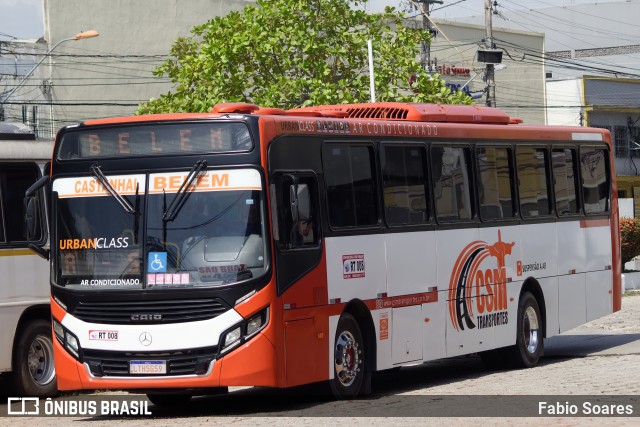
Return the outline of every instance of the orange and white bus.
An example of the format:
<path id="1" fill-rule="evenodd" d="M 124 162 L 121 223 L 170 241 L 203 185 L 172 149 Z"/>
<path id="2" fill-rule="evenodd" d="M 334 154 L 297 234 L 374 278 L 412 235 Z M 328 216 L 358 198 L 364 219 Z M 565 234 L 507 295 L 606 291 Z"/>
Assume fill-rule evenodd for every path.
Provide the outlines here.
<path id="1" fill-rule="evenodd" d="M 156 115 L 95 120 L 61 129 L 56 139 L 51 176 L 51 288 L 55 360 L 59 389 L 122 389 L 146 392 L 154 403 L 174 403 L 231 386 L 291 386 L 328 380 L 336 397 L 349 398 L 369 392 L 372 372 L 477 352 L 489 365 L 534 367 L 543 353 L 544 339 L 621 309 L 621 291 L 617 204 L 610 135 L 605 129 L 528 126 L 500 111 L 486 107 L 391 103 L 323 106 L 285 111 L 242 103 L 216 105 L 210 113 Z"/>

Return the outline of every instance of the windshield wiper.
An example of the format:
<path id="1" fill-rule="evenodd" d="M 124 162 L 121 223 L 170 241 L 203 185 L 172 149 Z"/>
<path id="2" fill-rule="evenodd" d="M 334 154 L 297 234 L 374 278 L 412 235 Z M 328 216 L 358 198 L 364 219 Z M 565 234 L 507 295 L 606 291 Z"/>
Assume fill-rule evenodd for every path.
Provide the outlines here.
<path id="1" fill-rule="evenodd" d="M 90 167 L 91 175 L 100 182 L 110 195 L 114 197 L 127 213 L 134 214 L 136 213 L 136 209 L 132 206 L 128 199 L 121 195 L 115 190 L 106 177 L 99 166 L 95 164 Z"/>
<path id="2" fill-rule="evenodd" d="M 164 212 L 162 218 L 163 222 L 173 221 L 176 217 L 187 200 L 193 190 L 192 185 L 196 180 L 205 170 L 207 166 L 207 160 L 199 160 L 191 169 L 171 202 Z"/>

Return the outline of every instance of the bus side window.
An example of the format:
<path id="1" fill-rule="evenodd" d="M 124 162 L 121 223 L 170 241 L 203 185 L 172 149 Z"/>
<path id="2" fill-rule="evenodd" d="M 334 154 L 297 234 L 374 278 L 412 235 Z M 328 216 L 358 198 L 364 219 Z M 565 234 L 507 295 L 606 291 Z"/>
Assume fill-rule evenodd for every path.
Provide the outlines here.
<path id="1" fill-rule="evenodd" d="M 327 196 L 329 222 L 332 228 L 361 227 L 377 226 L 379 221 L 377 201 L 374 156 L 373 147 L 366 145 L 349 145 L 328 143 L 323 146 L 323 165 Z"/>
<path id="2" fill-rule="evenodd" d="M 24 203 L 25 191 L 39 178 L 38 167 L 34 164 L 14 164 L 8 165 L 2 165 L 0 168 L 0 211 L 1 215 L 0 238 L 0 243 L 9 244 L 26 243 L 26 232 L 24 224 Z M 38 241 L 42 239 L 42 228 L 39 222 L 33 241 Z"/>
<path id="3" fill-rule="evenodd" d="M 610 183 L 608 161 L 608 154 L 606 150 L 597 148 L 583 147 L 580 151 L 580 163 L 582 183 L 582 190 L 585 214 L 594 214 L 603 213 L 609 211 L 610 195 Z"/>
<path id="4" fill-rule="evenodd" d="M 474 217 L 470 179 L 470 152 L 468 147 L 432 146 L 431 151 L 431 167 L 433 183 L 433 189 L 437 218 L 439 222 L 465 221 L 470 220 Z"/>
<path id="5" fill-rule="evenodd" d="M 427 181 L 425 174 L 426 168 L 426 150 L 423 146 L 413 145 L 388 145 L 383 146 L 382 154 L 383 186 L 385 216 L 387 223 L 392 226 L 397 225 L 417 225 L 426 223 L 430 221 L 429 206 L 429 199 Z"/>
<path id="6" fill-rule="evenodd" d="M 559 216 L 575 214 L 579 213 L 579 207 L 577 201 L 578 187 L 578 183 L 576 171 L 576 153 L 574 149 L 562 148 L 564 149 L 554 149 L 552 152 L 552 158 L 554 185 L 555 190 L 556 210 Z"/>
<path id="7" fill-rule="evenodd" d="M 507 147 L 488 147 L 482 146 L 476 148 L 476 155 L 477 167 L 476 174 L 478 185 L 478 197 L 480 218 L 483 220 L 494 220 L 509 219 L 514 217 L 516 211 L 514 207 L 514 187 L 512 182 L 513 172 L 513 167 L 511 157 L 511 149 Z"/>
<path id="8" fill-rule="evenodd" d="M 517 147 L 516 154 L 516 159 L 518 175 L 520 206 L 521 211 L 524 218 L 532 218 L 549 215 L 551 211 L 549 192 L 547 180 L 550 175 L 547 166 L 547 160 L 548 152 L 546 148 L 538 148 L 525 146 Z"/>

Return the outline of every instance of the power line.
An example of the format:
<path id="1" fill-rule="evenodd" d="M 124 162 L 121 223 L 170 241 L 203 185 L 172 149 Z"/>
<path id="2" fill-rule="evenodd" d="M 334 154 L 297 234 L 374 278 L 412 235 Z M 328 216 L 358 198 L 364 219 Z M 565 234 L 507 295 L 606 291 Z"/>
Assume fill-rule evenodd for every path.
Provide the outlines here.
<path id="1" fill-rule="evenodd" d="M 594 27 L 582 23 L 578 23 L 545 13 L 534 9 L 530 9 L 529 13 L 503 6 L 501 6 L 505 9 L 516 15 L 541 27 L 547 28 L 557 33 L 572 37 L 576 34 L 587 36 L 593 36 L 593 33 L 600 34 L 600 38 L 610 38 L 614 40 L 624 39 L 628 41 L 637 42 L 637 37 L 631 34 L 615 32 L 611 29 L 604 29 L 601 27 Z M 574 30 L 573 34 L 562 31 L 557 27 L 552 27 L 545 24 L 549 20 L 563 25 Z M 531 31 L 536 31 L 517 21 L 509 20 Z M 545 22 L 541 22 L 535 19 L 538 14 L 545 18 Z M 575 28 L 579 28 L 589 31 L 586 33 L 576 32 Z M 517 6 L 519 4 L 510 0 L 500 0 Z M 566 45 L 555 40 L 558 44 Z M 586 42 L 594 47 L 594 44 Z"/>
<path id="2" fill-rule="evenodd" d="M 536 63 L 552 63 L 549 65 L 556 66 L 552 64 L 554 63 L 561 64 L 556 67 L 586 71 L 599 72 L 604 74 L 617 75 L 626 75 L 636 77 L 640 77 L 640 74 L 629 72 L 615 70 L 589 65 L 591 63 L 598 65 L 605 65 L 591 60 L 582 60 L 578 61 L 574 60 L 551 57 L 548 53 L 505 40 L 500 39 L 496 39 L 496 41 L 500 41 L 503 45 L 510 46 L 520 50 L 537 61 Z M 617 68 L 623 68 L 632 71 L 639 72 L 639 68 L 619 66 Z"/>
<path id="3" fill-rule="evenodd" d="M 55 102 L 41 101 L 43 102 L 23 101 L 9 101 L 2 103 L 5 105 L 37 105 L 48 106 L 52 105 L 57 106 L 128 106 L 138 106 L 140 103 L 150 101 L 147 99 L 142 100 L 119 100 L 107 102 L 101 101 L 84 100 Z"/>
<path id="4" fill-rule="evenodd" d="M 172 83 L 169 81 L 150 81 L 148 82 L 130 82 L 108 83 L 83 83 L 75 84 L 61 83 L 63 84 L 55 83 L 51 85 L 54 87 L 82 87 L 105 86 L 112 86 L 133 85 L 140 85 L 161 84 L 166 85 Z M 20 87 L 30 87 L 41 88 L 42 84 L 24 84 Z M 8 88 L 17 86 L 15 85 L 7 85 Z"/>
<path id="5" fill-rule="evenodd" d="M 630 26 L 638 28 L 640 28 L 640 25 L 631 24 L 627 22 L 609 19 L 601 16 L 595 15 L 580 11 L 575 7 L 574 8 L 568 9 L 566 9 L 571 11 L 571 12 L 583 15 L 594 17 L 598 19 L 599 20 L 604 20 L 612 22 L 617 24 L 621 24 Z M 536 0 L 540 3 L 549 5 L 554 7 L 556 6 L 540 0 Z M 574 5 L 572 5 L 567 5 L 567 7 L 570 7 Z"/>
<path id="6" fill-rule="evenodd" d="M 13 52 L 12 54 L 23 56 L 44 56 L 52 58 L 99 58 L 122 59 L 134 58 L 147 59 L 168 59 L 170 55 L 156 55 L 134 54 L 81 54 L 59 53 L 53 53 L 45 54 L 25 52 Z"/>

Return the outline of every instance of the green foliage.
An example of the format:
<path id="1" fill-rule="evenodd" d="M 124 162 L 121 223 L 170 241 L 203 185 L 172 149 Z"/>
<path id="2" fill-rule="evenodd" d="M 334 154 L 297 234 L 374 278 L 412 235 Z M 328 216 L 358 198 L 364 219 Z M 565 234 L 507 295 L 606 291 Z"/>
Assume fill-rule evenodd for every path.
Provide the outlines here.
<path id="1" fill-rule="evenodd" d="M 428 76 L 417 60 L 421 43 L 429 40 L 429 35 L 421 29 L 413 29 L 403 26 L 402 14 L 389 7 L 383 14 L 368 14 L 360 7 L 368 0 L 258 0 L 256 6 L 248 6 L 241 12 L 232 12 L 223 17 L 218 17 L 192 29 L 192 36 L 174 41 L 169 58 L 153 72 L 158 77 L 169 77 L 175 85 L 175 90 L 140 105 L 137 113 L 186 112 L 202 112 L 221 102 L 250 102 L 267 107 L 291 108 L 315 105 L 366 102 L 370 99 L 368 67 L 367 40 L 373 40 L 376 96 L 378 101 L 455 103 L 471 104 L 472 100 L 462 92 L 451 93 L 439 76 Z M 414 83 L 408 83 L 412 75 L 416 76 Z"/>
<path id="2" fill-rule="evenodd" d="M 622 266 L 640 254 L 640 220 L 625 218 L 620 218 L 619 229 L 620 227 L 621 247 Z"/>

